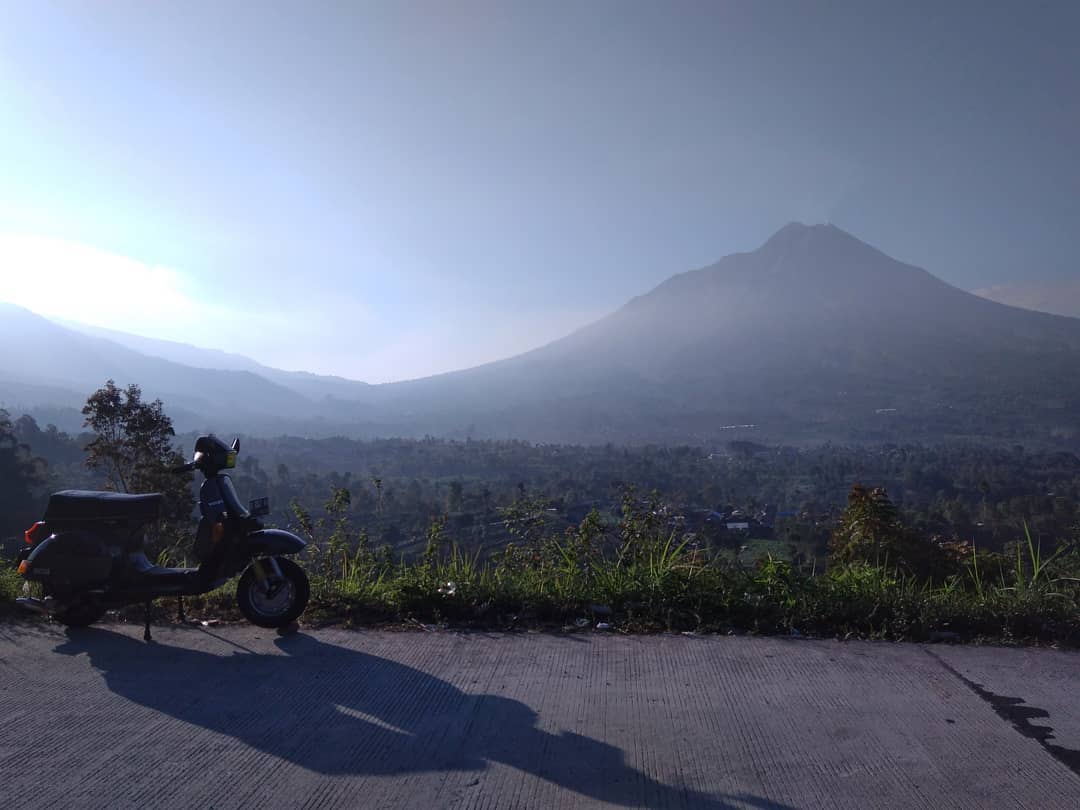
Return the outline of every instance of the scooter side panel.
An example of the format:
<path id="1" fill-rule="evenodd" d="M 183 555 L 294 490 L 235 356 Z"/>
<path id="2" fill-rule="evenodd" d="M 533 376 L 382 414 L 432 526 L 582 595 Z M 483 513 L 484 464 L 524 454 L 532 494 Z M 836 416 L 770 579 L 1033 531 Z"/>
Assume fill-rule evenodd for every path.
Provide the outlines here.
<path id="1" fill-rule="evenodd" d="M 93 533 L 75 531 L 54 534 L 35 546 L 26 560 L 29 568 L 25 578 L 49 583 L 59 588 L 79 588 L 99 586 L 107 582 L 113 568 L 114 560 L 106 543 Z"/>

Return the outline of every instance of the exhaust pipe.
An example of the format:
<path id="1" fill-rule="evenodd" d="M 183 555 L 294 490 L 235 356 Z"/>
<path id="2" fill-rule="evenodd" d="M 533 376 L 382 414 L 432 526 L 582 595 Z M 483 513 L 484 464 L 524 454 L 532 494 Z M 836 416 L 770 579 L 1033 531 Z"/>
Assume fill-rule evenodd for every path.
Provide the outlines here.
<path id="1" fill-rule="evenodd" d="M 29 611 L 44 615 L 48 615 L 50 612 L 51 604 L 53 600 L 49 598 L 41 599 L 34 597 L 18 597 L 15 601 L 16 605 Z"/>

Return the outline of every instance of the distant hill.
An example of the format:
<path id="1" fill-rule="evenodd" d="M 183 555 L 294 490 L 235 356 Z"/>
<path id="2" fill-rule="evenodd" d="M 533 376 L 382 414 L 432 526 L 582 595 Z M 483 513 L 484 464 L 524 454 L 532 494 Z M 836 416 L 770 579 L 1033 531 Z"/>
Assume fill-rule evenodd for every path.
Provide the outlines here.
<path id="1" fill-rule="evenodd" d="M 75 331 L 11 308 L 0 309 L 0 337 L 17 342 L 33 336 L 31 351 L 16 359 L 0 357 L 0 396 L 9 384 L 46 390 L 89 391 L 107 377 L 137 381 L 173 409 L 242 426 L 247 432 L 516 438 L 580 443 L 711 442 L 739 437 L 792 441 L 936 440 L 949 437 L 1045 442 L 1076 440 L 1080 420 L 1080 320 L 1005 306 L 948 285 L 923 270 L 895 260 L 837 228 L 794 224 L 784 227 L 756 251 L 728 256 L 711 266 L 675 276 L 606 317 L 542 348 L 500 362 L 408 382 L 377 385 L 275 370 L 240 356 L 111 333 Z"/>
<path id="2" fill-rule="evenodd" d="M 203 348 L 183 343 L 145 337 L 114 330 L 66 321 L 57 322 L 77 332 L 105 339 L 146 355 L 153 356 L 189 366 L 211 369 L 251 372 L 317 401 L 328 397 L 346 399 L 362 398 L 370 386 L 366 383 L 336 376 L 318 375 L 302 371 L 286 371 L 266 366 L 248 357 L 215 349 Z"/>
<path id="3" fill-rule="evenodd" d="M 78 420 L 74 415 L 89 394 L 111 377 L 120 385 L 138 383 L 148 398 L 161 397 L 179 427 L 190 430 L 213 426 L 270 432 L 322 432 L 344 426 L 332 423 L 338 406 L 332 402 L 318 402 L 301 391 L 311 375 L 274 371 L 270 376 L 242 368 L 217 368 L 212 359 L 238 357 L 124 335 L 125 342 L 139 343 L 145 348 L 175 357 L 187 349 L 189 360 L 207 363 L 207 367 L 194 366 L 129 348 L 114 340 L 65 327 L 19 307 L 0 303 L 0 344 L 6 348 L 0 358 L 0 406 L 15 412 L 47 411 L 63 422 L 63 410 L 72 412 L 64 427 L 71 429 Z M 268 377 L 298 380 L 296 389 Z M 356 422 L 356 409 L 351 405 L 345 422 Z"/>

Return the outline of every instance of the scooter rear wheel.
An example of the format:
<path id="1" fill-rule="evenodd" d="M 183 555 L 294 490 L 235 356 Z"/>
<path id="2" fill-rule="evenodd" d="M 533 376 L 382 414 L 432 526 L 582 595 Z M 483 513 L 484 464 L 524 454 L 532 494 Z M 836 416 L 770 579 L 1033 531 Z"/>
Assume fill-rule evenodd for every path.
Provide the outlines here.
<path id="1" fill-rule="evenodd" d="M 277 562 L 284 579 L 279 590 L 270 596 L 263 591 L 255 575 L 254 567 L 249 565 L 243 573 L 238 584 L 236 595 L 238 607 L 247 620 L 260 627 L 277 628 L 287 626 L 297 619 L 306 607 L 309 598 L 310 588 L 307 576 L 303 569 L 293 561 L 285 558 L 277 558 Z"/>

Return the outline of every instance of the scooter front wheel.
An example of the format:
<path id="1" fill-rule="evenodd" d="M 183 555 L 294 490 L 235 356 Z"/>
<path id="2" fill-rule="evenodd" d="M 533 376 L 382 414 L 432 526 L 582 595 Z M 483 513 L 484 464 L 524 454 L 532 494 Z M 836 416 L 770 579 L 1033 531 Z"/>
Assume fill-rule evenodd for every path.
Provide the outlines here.
<path id="1" fill-rule="evenodd" d="M 306 607 L 310 592 L 308 579 L 303 569 L 291 560 L 277 557 L 276 562 L 283 578 L 269 577 L 266 588 L 258 581 L 253 565 L 249 565 L 243 573 L 237 587 L 236 597 L 239 610 L 251 622 L 259 627 L 276 628 L 287 626 L 298 618 Z M 269 568 L 269 560 L 264 560 L 263 565 Z"/>

